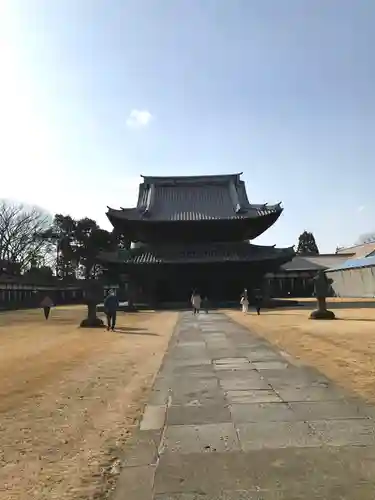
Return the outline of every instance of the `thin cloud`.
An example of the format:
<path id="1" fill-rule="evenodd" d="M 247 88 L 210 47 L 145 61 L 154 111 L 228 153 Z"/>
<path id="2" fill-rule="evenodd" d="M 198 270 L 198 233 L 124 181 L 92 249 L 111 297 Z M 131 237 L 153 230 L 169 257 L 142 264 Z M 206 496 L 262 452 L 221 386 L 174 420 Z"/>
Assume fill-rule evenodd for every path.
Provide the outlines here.
<path id="1" fill-rule="evenodd" d="M 147 110 L 143 110 L 133 109 L 130 113 L 126 121 L 126 124 L 129 128 L 136 129 L 147 127 L 153 119 L 153 115 Z"/>
<path id="2" fill-rule="evenodd" d="M 365 210 L 365 206 L 363 205 L 362 205 L 358 207 L 357 211 L 360 213 L 364 211 Z"/>

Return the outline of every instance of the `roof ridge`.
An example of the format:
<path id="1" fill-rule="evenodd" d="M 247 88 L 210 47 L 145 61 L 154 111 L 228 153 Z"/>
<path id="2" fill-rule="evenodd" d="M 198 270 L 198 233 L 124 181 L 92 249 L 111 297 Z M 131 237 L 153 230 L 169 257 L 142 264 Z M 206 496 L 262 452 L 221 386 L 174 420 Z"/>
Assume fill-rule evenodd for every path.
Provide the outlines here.
<path id="1" fill-rule="evenodd" d="M 221 174 L 217 175 L 213 174 L 204 175 L 182 176 L 150 176 L 140 175 L 145 184 L 158 184 L 169 183 L 184 184 L 191 183 L 195 184 L 215 182 L 229 182 L 234 179 L 239 180 L 239 178 L 242 174 L 242 172 L 237 173 L 229 174 Z"/>
<path id="2" fill-rule="evenodd" d="M 353 249 L 358 247 L 362 247 L 366 245 L 375 245 L 375 240 L 373 241 L 365 242 L 356 244 L 349 246 L 338 247 L 339 252 L 340 251 L 344 250 L 348 250 Z"/>

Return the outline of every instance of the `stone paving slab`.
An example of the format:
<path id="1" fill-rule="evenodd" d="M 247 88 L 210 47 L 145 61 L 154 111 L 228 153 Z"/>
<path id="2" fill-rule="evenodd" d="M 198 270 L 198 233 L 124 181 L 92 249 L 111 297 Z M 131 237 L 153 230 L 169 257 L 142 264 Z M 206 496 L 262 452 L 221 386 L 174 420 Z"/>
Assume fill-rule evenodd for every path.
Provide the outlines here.
<path id="1" fill-rule="evenodd" d="M 304 388 L 280 389 L 276 391 L 279 395 L 281 399 L 288 402 L 307 401 L 317 401 L 315 402 L 324 401 L 333 401 L 337 400 L 344 399 L 345 395 L 341 390 L 324 387 L 302 387 Z"/>
<path id="2" fill-rule="evenodd" d="M 232 357 L 236 357 L 241 354 L 241 353 L 234 348 L 229 347 L 227 348 L 218 348 L 220 349 L 208 347 L 208 349 L 207 350 L 212 359 L 218 359 L 223 358 L 228 356 Z"/>
<path id="3" fill-rule="evenodd" d="M 229 341 L 224 333 L 218 331 L 213 333 L 208 334 L 206 333 L 202 330 L 201 332 L 201 336 L 205 341 L 207 343 L 217 341 L 221 341 L 225 342 L 229 344 Z"/>
<path id="4" fill-rule="evenodd" d="M 215 359 L 214 360 L 214 365 L 231 365 L 235 364 L 236 365 L 240 365 L 244 364 L 247 365 L 249 364 L 249 360 L 245 357 L 232 358 L 226 357 L 227 358 Z"/>
<path id="5" fill-rule="evenodd" d="M 262 375 L 274 388 L 276 390 L 300 389 L 316 387 L 324 388 L 335 387 L 326 377 L 322 376 L 318 377 L 307 374 L 303 368 L 297 368 L 289 366 L 287 369 L 281 370 L 262 370 Z"/>
<path id="6" fill-rule="evenodd" d="M 158 452 L 162 437 L 162 430 L 142 431 L 138 430 L 134 431 L 131 436 L 122 452 L 119 456 L 119 458 L 123 467 L 129 467 L 153 465 L 157 464 Z"/>
<path id="7" fill-rule="evenodd" d="M 174 379 L 171 383 L 171 405 L 188 405 L 193 403 L 191 402 L 199 402 L 199 404 L 207 403 L 210 401 L 214 402 L 215 400 L 224 403 L 224 394 L 219 385 L 217 379 L 214 378 L 200 379 L 195 378 L 189 381 L 183 378 L 180 380 Z"/>
<path id="8" fill-rule="evenodd" d="M 207 390 L 207 391 L 219 389 L 219 385 L 218 381 L 216 377 L 199 377 L 189 378 L 182 376 L 175 376 L 169 382 L 169 386 L 172 391 L 178 394 L 182 395 L 186 393 L 202 390 Z"/>
<path id="9" fill-rule="evenodd" d="M 119 477 L 115 491 L 112 497 L 113 500 L 153 500 L 153 489 L 155 470 L 155 466 L 140 466 L 138 467 L 127 467 L 123 469 Z"/>
<path id="10" fill-rule="evenodd" d="M 164 426 L 166 418 L 166 405 L 152 405 L 148 404 L 150 405 L 146 405 L 142 419 L 141 418 L 140 429 L 141 431 L 162 429 Z"/>
<path id="11" fill-rule="evenodd" d="M 163 494 L 199 492 L 206 495 L 214 495 L 223 491 L 278 492 L 289 492 L 295 490 L 297 485 L 301 484 L 305 495 L 299 498 L 309 499 L 309 493 L 323 488 L 330 489 L 343 486 L 352 487 L 359 484 L 369 484 L 368 475 L 359 462 L 352 462 L 349 454 L 342 456 L 339 448 L 330 447 L 324 448 L 304 448 L 267 449 L 255 450 L 247 452 L 217 453 L 197 453 L 189 454 L 167 453 L 161 456 L 155 479 L 155 494 Z M 348 497 L 352 500 L 360 500 L 362 497 Z M 375 483 L 373 475 L 371 483 Z"/>
<path id="12" fill-rule="evenodd" d="M 196 341 L 192 341 L 186 340 L 188 341 L 181 341 L 176 344 L 179 347 L 197 348 L 201 348 L 205 349 L 206 345 L 206 343 L 205 342 L 200 340 Z"/>
<path id="13" fill-rule="evenodd" d="M 172 404 L 175 406 L 202 406 L 212 404 L 221 404 L 224 406 L 226 403 L 224 394 L 218 391 L 217 392 L 197 391 L 184 395 L 176 395 L 172 400 Z"/>
<path id="14" fill-rule="evenodd" d="M 177 376 L 188 378 L 188 379 L 198 377 L 196 378 L 200 378 L 217 377 L 213 367 L 212 363 L 209 364 L 202 365 L 184 366 L 175 366 L 173 372 L 173 377 L 179 377 Z M 170 374 L 167 378 L 170 381 Z"/>
<path id="15" fill-rule="evenodd" d="M 278 353 L 271 349 L 261 348 L 255 348 L 248 350 L 249 349 L 244 350 L 243 353 L 251 362 L 272 361 L 280 361 L 280 353 Z"/>
<path id="16" fill-rule="evenodd" d="M 354 395 L 341 389 L 314 368 L 306 366 L 235 323 L 221 313 L 193 315 L 185 312 L 180 319 L 156 380 L 138 430 L 133 433 L 119 458 L 123 467 L 113 498 L 117 500 L 325 500 L 375 500 L 375 408 Z"/>
<path id="17" fill-rule="evenodd" d="M 238 404 L 261 403 L 282 402 L 282 399 L 271 389 L 269 390 L 230 390 L 225 393 L 228 400 L 232 404 Z"/>
<path id="18" fill-rule="evenodd" d="M 253 370 L 256 368 L 250 364 L 250 362 L 235 361 L 224 363 L 220 363 L 220 360 L 213 360 L 213 364 L 215 371 L 236 370 L 240 371 L 245 370 Z"/>
<path id="19" fill-rule="evenodd" d="M 264 376 L 271 380 L 276 384 L 279 382 L 288 385 L 294 382 L 300 386 L 310 386 L 316 384 L 320 385 L 322 384 L 329 385 L 330 383 L 329 379 L 322 374 L 309 370 L 305 367 L 301 366 L 297 367 L 290 364 L 285 370 L 280 371 L 280 369 L 268 369 L 267 372 L 264 372 Z"/>
<path id="20" fill-rule="evenodd" d="M 168 389 L 163 390 L 157 389 L 153 389 L 151 392 L 149 399 L 149 404 L 154 405 L 166 405 L 168 401 L 169 395 Z"/>
<path id="21" fill-rule="evenodd" d="M 362 418 L 366 417 L 366 413 L 359 408 L 358 405 L 347 402 L 339 401 L 315 401 L 313 402 L 307 401 L 301 402 L 289 402 L 289 406 L 296 419 L 301 420 L 308 421 L 321 419 L 328 420 L 334 419 L 333 420 L 357 418 Z"/>
<path id="22" fill-rule="evenodd" d="M 204 348 L 198 347 L 175 347 L 172 354 L 175 360 L 181 360 L 202 359 L 206 359 L 207 355 L 207 350 L 205 346 Z"/>
<path id="23" fill-rule="evenodd" d="M 267 379 L 261 375 L 258 371 L 254 370 L 245 370 L 247 371 L 240 370 L 228 369 L 226 370 L 221 370 L 214 372 L 215 377 L 220 381 L 227 380 L 231 380 L 240 378 L 244 380 L 255 381 L 263 380 L 267 383 Z"/>
<path id="24" fill-rule="evenodd" d="M 345 420 L 331 420 L 311 421 L 310 424 L 321 437 L 325 444 L 335 446 L 341 446 L 352 445 L 356 446 L 375 445 L 375 430 L 374 421 L 367 419 L 351 419 Z"/>
<path id="25" fill-rule="evenodd" d="M 363 500 L 373 500 L 375 483 L 363 483 L 355 486 L 349 485 L 322 486 L 316 487 L 315 483 L 305 484 L 296 486 L 292 486 L 293 490 L 283 491 L 282 490 L 276 491 L 254 491 L 246 490 L 223 491 L 214 494 L 186 493 L 166 494 L 156 495 L 156 500 L 347 500 L 357 498 Z"/>
<path id="26" fill-rule="evenodd" d="M 230 412 L 235 423 L 256 422 L 268 422 L 289 421 L 296 420 L 296 414 L 290 407 L 290 406 L 284 403 L 277 403 L 234 404 L 230 405 Z"/>
<path id="27" fill-rule="evenodd" d="M 224 423 L 232 421 L 232 416 L 227 405 L 211 403 L 203 405 L 189 406 L 185 405 L 181 406 L 171 406 L 168 411 L 167 425 L 194 425 L 214 423 Z"/>
<path id="28" fill-rule="evenodd" d="M 279 360 L 267 361 L 258 361 L 252 362 L 253 367 L 258 370 L 260 371 L 267 370 L 273 370 L 277 369 L 278 370 L 285 369 L 289 367 L 289 363 L 280 359 Z"/>
<path id="29" fill-rule="evenodd" d="M 242 390 L 255 389 L 262 390 L 270 389 L 270 385 L 262 378 L 257 374 L 253 377 L 244 378 L 240 378 L 237 373 L 237 376 L 229 379 L 220 380 L 220 385 L 224 391 Z"/>
<path id="30" fill-rule="evenodd" d="M 257 449 L 269 448 L 273 449 L 277 448 L 296 447 L 303 447 L 322 446 L 322 439 L 320 434 L 310 427 L 307 423 L 298 421 L 294 422 L 287 422 L 279 421 L 276 426 L 274 422 L 241 423 L 237 425 L 241 447 L 245 451 Z"/>
<path id="31" fill-rule="evenodd" d="M 207 452 L 213 452 L 236 451 L 240 450 L 240 447 L 237 434 L 233 423 L 221 423 L 217 424 L 191 425 L 171 426 L 167 427 L 164 438 L 164 452 L 176 452 L 184 454 L 188 453 Z"/>
<path id="32" fill-rule="evenodd" d="M 173 370 L 177 367 L 179 368 L 182 367 L 198 366 L 207 365 L 211 365 L 212 363 L 211 359 L 207 357 L 196 358 L 190 357 L 192 358 L 182 359 L 173 359 L 173 361 L 170 361 L 166 366 L 166 370 L 169 368 Z"/>

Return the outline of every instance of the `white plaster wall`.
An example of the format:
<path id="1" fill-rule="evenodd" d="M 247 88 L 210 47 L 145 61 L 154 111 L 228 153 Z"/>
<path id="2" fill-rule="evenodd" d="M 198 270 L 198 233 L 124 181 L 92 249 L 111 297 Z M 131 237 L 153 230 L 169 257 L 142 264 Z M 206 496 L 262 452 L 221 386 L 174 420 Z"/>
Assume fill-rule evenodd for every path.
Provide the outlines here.
<path id="1" fill-rule="evenodd" d="M 375 297 L 375 267 L 370 267 L 366 268 L 350 269 L 345 270 L 335 271 L 326 274 L 328 278 L 333 280 L 332 287 L 336 295 L 340 297 Z"/>

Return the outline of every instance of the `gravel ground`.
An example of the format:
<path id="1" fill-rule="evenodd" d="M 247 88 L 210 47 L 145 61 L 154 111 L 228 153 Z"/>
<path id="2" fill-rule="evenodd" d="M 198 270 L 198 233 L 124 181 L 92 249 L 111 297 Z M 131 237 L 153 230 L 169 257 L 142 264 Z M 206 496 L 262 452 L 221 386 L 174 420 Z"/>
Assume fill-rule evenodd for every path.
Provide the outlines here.
<path id="1" fill-rule="evenodd" d="M 177 319 L 177 313 L 158 313 L 150 312 L 130 314 L 119 313 L 118 331 L 92 330 L 76 328 L 85 313 L 83 307 L 55 308 L 48 322 L 43 319 L 41 311 L 0 313 L 0 500 L 59 499 L 73 500 L 106 498 L 119 472 L 118 459 L 121 448 L 139 417 L 149 389 L 157 372 Z"/>

